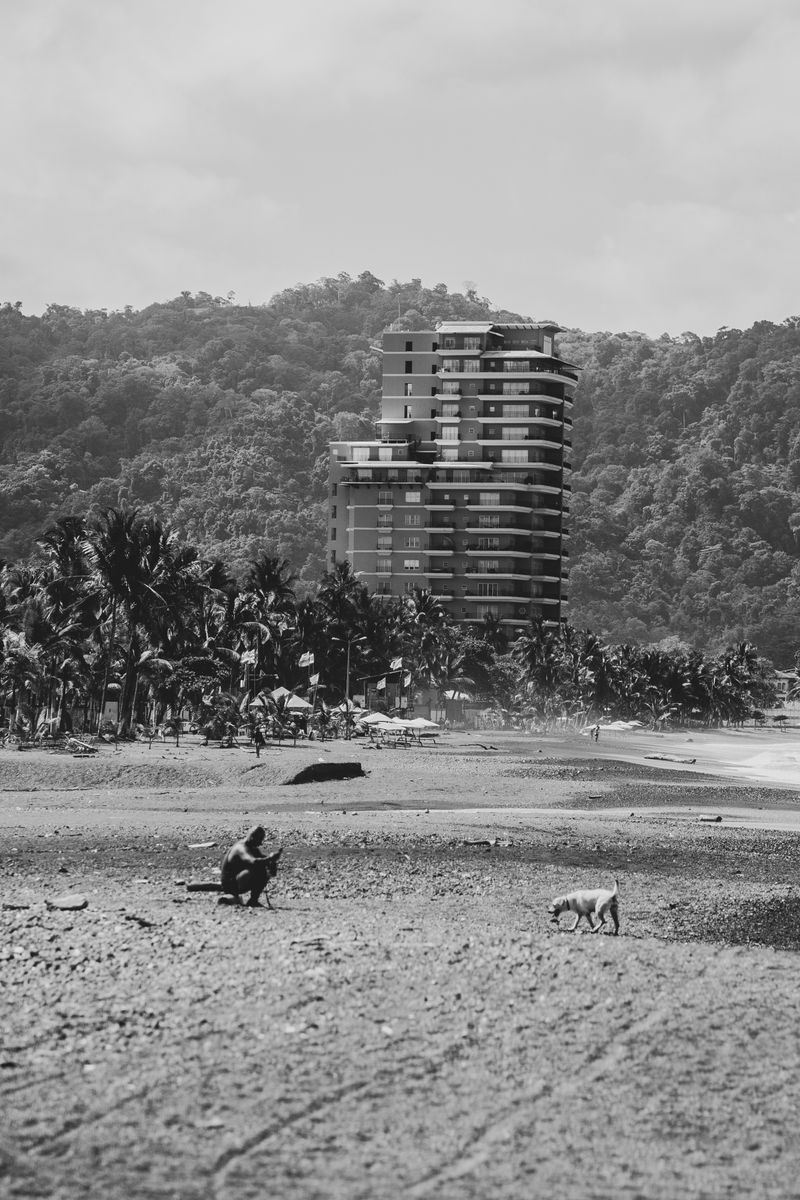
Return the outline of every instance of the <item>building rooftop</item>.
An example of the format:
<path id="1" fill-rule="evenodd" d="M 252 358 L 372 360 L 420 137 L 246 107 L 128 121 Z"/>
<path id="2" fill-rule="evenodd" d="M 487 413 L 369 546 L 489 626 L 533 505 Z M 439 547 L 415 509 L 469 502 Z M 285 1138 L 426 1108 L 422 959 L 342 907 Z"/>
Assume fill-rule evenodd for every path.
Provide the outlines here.
<path id="1" fill-rule="evenodd" d="M 499 322 L 483 321 L 452 320 L 439 322 L 436 326 L 437 333 L 459 333 L 472 332 L 479 333 L 492 332 L 503 337 L 502 331 L 506 330 L 518 332 L 525 331 L 552 330 L 559 333 L 565 329 L 554 321 L 548 320 L 536 322 Z"/>
<path id="2" fill-rule="evenodd" d="M 490 331 L 495 330 L 495 323 L 491 322 L 465 321 L 445 321 L 437 323 L 436 328 L 437 332 L 442 333 L 463 333 L 467 332 L 484 333 Z"/>

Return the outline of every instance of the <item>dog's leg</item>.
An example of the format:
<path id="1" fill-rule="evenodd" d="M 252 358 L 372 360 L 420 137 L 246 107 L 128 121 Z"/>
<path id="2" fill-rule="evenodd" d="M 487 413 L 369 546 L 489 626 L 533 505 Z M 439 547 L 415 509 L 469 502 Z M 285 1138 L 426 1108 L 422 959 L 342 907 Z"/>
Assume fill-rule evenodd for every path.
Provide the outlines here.
<path id="1" fill-rule="evenodd" d="M 573 924 L 568 928 L 568 932 L 573 932 L 576 930 L 581 918 L 581 914 L 578 913 Z"/>

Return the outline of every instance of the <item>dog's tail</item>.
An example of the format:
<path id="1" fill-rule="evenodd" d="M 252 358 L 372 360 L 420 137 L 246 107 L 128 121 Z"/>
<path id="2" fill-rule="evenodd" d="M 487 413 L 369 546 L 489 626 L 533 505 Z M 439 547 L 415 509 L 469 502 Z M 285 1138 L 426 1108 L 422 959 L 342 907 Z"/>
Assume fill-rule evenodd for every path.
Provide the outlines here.
<path id="1" fill-rule="evenodd" d="M 617 896 L 619 895 L 619 884 L 617 879 L 615 877 L 614 883 L 614 887 L 612 891 L 612 895 Z"/>

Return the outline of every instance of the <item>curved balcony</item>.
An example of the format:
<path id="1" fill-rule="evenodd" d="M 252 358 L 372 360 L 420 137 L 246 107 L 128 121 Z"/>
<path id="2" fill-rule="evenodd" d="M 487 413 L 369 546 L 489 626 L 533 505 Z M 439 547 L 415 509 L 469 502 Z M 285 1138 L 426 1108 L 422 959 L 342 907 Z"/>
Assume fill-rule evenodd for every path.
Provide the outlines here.
<path id="1" fill-rule="evenodd" d="M 515 381 L 533 380 L 544 381 L 551 380 L 556 384 L 561 384 L 565 379 L 577 382 L 577 375 L 565 366 L 560 365 L 555 361 L 539 364 L 533 360 L 534 351 L 531 351 L 531 359 L 523 362 L 525 370 L 515 370 L 505 369 L 505 364 L 495 365 L 488 361 L 480 361 L 478 370 L 464 370 L 440 366 L 436 373 L 439 379 L 455 381 L 485 379 Z M 446 352 L 443 357 L 448 357 L 450 352 Z"/>
<path id="2" fill-rule="evenodd" d="M 496 424 L 500 425 L 509 424 L 532 423 L 561 431 L 565 423 L 560 418 L 544 416 L 534 411 L 534 405 L 529 405 L 530 412 L 520 416 L 506 415 L 501 411 L 500 413 L 486 411 L 486 405 L 482 414 L 469 418 L 483 424 Z M 493 402 L 499 405 L 499 400 Z"/>
<path id="3" fill-rule="evenodd" d="M 488 579 L 499 581 L 526 582 L 531 581 L 532 577 L 530 574 L 506 569 L 494 570 L 487 570 L 483 571 L 476 568 L 467 567 L 463 574 L 471 580 Z"/>

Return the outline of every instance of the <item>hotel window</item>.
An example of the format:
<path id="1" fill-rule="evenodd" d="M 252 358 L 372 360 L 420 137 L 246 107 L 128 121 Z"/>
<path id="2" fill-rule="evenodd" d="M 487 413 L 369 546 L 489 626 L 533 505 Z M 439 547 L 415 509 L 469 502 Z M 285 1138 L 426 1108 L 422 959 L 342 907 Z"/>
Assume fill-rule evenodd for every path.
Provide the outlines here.
<path id="1" fill-rule="evenodd" d="M 458 461 L 458 453 L 459 455 L 458 447 L 444 447 L 441 452 L 441 457 L 442 461 Z"/>
<path id="2" fill-rule="evenodd" d="M 398 470 L 394 468 L 390 468 L 387 472 L 387 481 L 398 481 L 400 477 L 400 474 Z"/>
<path id="3" fill-rule="evenodd" d="M 333 505 L 331 509 L 331 518 L 335 519 L 337 515 L 337 506 Z"/>
<path id="4" fill-rule="evenodd" d="M 421 501 L 421 492 L 417 491 L 406 491 L 405 496 L 405 504 L 420 503 Z"/>
<path id="5" fill-rule="evenodd" d="M 409 374 L 413 373 L 413 360 L 405 360 L 405 373 Z"/>
<path id="6" fill-rule="evenodd" d="M 552 336 L 547 335 L 543 337 L 543 353 L 546 355 L 553 355 L 553 340 Z"/>
<path id="7" fill-rule="evenodd" d="M 416 535 L 406 536 L 404 540 L 404 549 L 421 549 L 421 538 Z"/>
<path id="8" fill-rule="evenodd" d="M 416 590 L 419 585 L 411 581 L 404 581 L 404 592 L 408 594 L 412 594 Z"/>
<path id="9" fill-rule="evenodd" d="M 379 535 L 377 541 L 377 549 L 380 551 L 391 551 L 392 547 L 392 539 L 391 535 Z"/>
<path id="10" fill-rule="evenodd" d="M 412 352 L 413 348 L 413 341 L 405 341 L 405 352 Z"/>
<path id="11" fill-rule="evenodd" d="M 392 514 L 384 513 L 379 513 L 377 517 L 377 528 L 391 528 L 393 523 L 393 518 Z"/>
<path id="12" fill-rule="evenodd" d="M 507 418 L 522 418 L 528 416 L 527 405 L 525 404 L 506 404 L 503 408 L 503 416 Z"/>
<path id="13" fill-rule="evenodd" d="M 442 417 L 455 417 L 459 416 L 460 412 L 458 403 L 454 402 L 442 402 Z"/>
<path id="14" fill-rule="evenodd" d="M 476 590 L 479 596 L 496 597 L 499 595 L 499 585 L 495 582 L 478 582 Z"/>
<path id="15" fill-rule="evenodd" d="M 530 386 L 529 382 L 516 381 L 514 382 L 504 382 L 502 388 L 503 395 L 525 395 L 530 394 Z"/>
<path id="16" fill-rule="evenodd" d="M 459 430 L 457 425 L 447 425 L 442 428 L 441 433 L 441 440 L 452 441 L 457 441 L 459 437 Z"/>
<path id="17" fill-rule="evenodd" d="M 506 463 L 526 463 L 529 461 L 528 456 L 528 451 L 522 447 L 515 449 L 503 449 L 501 452 L 501 462 Z"/>
<path id="18" fill-rule="evenodd" d="M 410 527 L 421 527 L 421 514 L 415 513 L 407 513 L 404 518 L 404 525 Z"/>
<path id="19" fill-rule="evenodd" d="M 413 408 L 409 405 L 404 405 L 404 419 L 408 419 L 412 418 Z"/>
<path id="20" fill-rule="evenodd" d="M 418 571 L 420 568 L 420 559 L 404 559 L 403 567 L 404 571 Z"/>
<path id="21" fill-rule="evenodd" d="M 359 469 L 357 473 L 358 480 L 361 482 L 371 482 L 373 479 L 373 473 L 371 469 Z"/>
<path id="22" fill-rule="evenodd" d="M 470 472 L 462 469 L 462 470 L 453 470 L 453 477 L 452 481 L 455 483 L 466 484 L 470 482 Z"/>
<path id="23" fill-rule="evenodd" d="M 455 337 L 451 336 L 445 336 L 442 340 L 441 344 L 443 349 L 451 349 L 451 350 L 456 348 L 456 341 Z"/>
<path id="24" fill-rule="evenodd" d="M 465 373 L 479 373 L 481 369 L 481 362 L 477 359 L 466 359 L 462 362 L 461 369 Z"/>
<path id="25" fill-rule="evenodd" d="M 487 537 L 479 537 L 477 546 L 478 550 L 486 551 L 499 550 L 500 546 L 500 541 L 499 537 L 489 536 Z"/>
<path id="26" fill-rule="evenodd" d="M 478 520 L 478 528 L 483 529 L 500 527 L 500 514 L 488 514 L 486 515 L 479 515 Z"/>
<path id="27" fill-rule="evenodd" d="M 359 462 L 364 461 L 368 461 L 370 454 L 369 447 L 365 446 L 355 446 L 353 449 L 353 460 Z"/>
<path id="28" fill-rule="evenodd" d="M 459 372 L 461 369 L 461 360 L 456 358 L 444 358 L 442 361 L 442 370 L 446 372 Z"/>
<path id="29" fill-rule="evenodd" d="M 382 462 L 392 462 L 392 451 L 391 447 L 379 447 L 378 456 L 378 460 Z"/>
<path id="30" fill-rule="evenodd" d="M 526 360 L 503 360 L 503 368 L 504 372 L 530 372 L 530 362 Z"/>
<path id="31" fill-rule="evenodd" d="M 500 492 L 496 492 L 479 492 L 479 505 L 483 507 L 495 507 L 500 505 Z"/>
<path id="32" fill-rule="evenodd" d="M 391 560 L 378 560 L 377 565 L 377 574 L 382 575 L 391 575 Z"/>
<path id="33" fill-rule="evenodd" d="M 499 573 L 500 565 L 499 559 L 479 559 L 477 563 L 477 571 L 482 574 Z"/>
<path id="34" fill-rule="evenodd" d="M 528 432 L 527 427 L 523 427 L 508 426 L 502 428 L 501 440 L 510 441 L 517 441 L 526 439 Z"/>
<path id="35" fill-rule="evenodd" d="M 476 609 L 477 615 L 480 618 L 492 617 L 497 618 L 499 615 L 499 608 L 495 605 L 479 604 Z"/>
<path id="36" fill-rule="evenodd" d="M 413 385 L 407 382 L 404 386 L 404 392 L 405 396 L 411 396 L 413 393 Z"/>
<path id="37" fill-rule="evenodd" d="M 378 505 L 391 505 L 393 502 L 393 493 L 390 491 L 378 491 L 377 500 Z"/>
<path id="38" fill-rule="evenodd" d="M 464 341 L 464 349 L 468 351 L 477 351 L 481 349 L 481 340 L 479 336 L 465 336 Z"/>
<path id="39" fill-rule="evenodd" d="M 447 395 L 460 394 L 460 385 L 458 381 L 443 381 L 442 388 L 442 393 Z"/>

